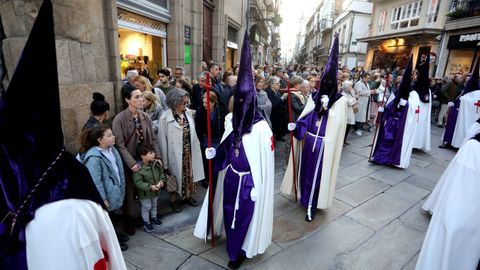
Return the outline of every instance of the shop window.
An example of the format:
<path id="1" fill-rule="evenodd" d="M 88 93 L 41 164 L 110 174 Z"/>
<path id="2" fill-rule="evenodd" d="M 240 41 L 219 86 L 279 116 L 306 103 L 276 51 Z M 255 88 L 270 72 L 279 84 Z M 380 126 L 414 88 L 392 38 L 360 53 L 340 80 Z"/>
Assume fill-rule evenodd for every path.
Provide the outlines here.
<path id="1" fill-rule="evenodd" d="M 422 1 L 416 1 L 399 7 L 395 7 L 392 11 L 392 14 L 390 28 L 392 30 L 402 29 L 410 27 L 417 26 L 419 22 L 420 14 L 421 13 Z"/>

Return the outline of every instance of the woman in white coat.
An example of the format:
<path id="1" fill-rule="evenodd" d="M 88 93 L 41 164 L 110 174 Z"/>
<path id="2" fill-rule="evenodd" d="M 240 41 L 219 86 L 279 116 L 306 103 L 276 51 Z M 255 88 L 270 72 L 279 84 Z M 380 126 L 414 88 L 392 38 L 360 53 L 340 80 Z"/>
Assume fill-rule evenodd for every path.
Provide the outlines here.
<path id="1" fill-rule="evenodd" d="M 342 83 L 341 88 L 342 91 L 341 94 L 346 97 L 347 101 L 348 108 L 347 109 L 347 124 L 345 136 L 344 141 L 344 145 L 348 145 L 351 143 L 347 142 L 347 137 L 350 130 L 350 127 L 355 125 L 355 113 L 353 108 L 358 102 L 356 98 L 355 99 L 355 94 L 353 90 L 353 82 L 347 80 Z"/>
<path id="2" fill-rule="evenodd" d="M 160 150 L 165 169 L 171 174 L 175 176 L 177 180 L 178 192 L 183 200 L 192 206 L 197 207 L 198 203 L 194 198 L 197 188 L 196 182 L 205 179 L 200 144 L 196 132 L 193 111 L 187 108 L 189 104 L 189 93 L 182 89 L 177 89 L 169 93 L 167 102 L 169 109 L 163 113 L 159 120 L 158 138 L 160 143 Z M 175 201 L 175 194 L 172 194 L 171 203 L 172 208 L 174 211 L 180 207 Z"/>
<path id="3" fill-rule="evenodd" d="M 355 96 L 358 101 L 358 111 L 355 115 L 355 124 L 354 128 L 355 132 L 358 136 L 362 136 L 361 128 L 362 124 L 366 122 L 367 109 L 369 100 L 371 93 L 370 87 L 369 87 L 368 83 L 370 79 L 370 74 L 365 72 L 361 75 L 361 79 L 355 84 L 354 88 L 355 92 Z"/>

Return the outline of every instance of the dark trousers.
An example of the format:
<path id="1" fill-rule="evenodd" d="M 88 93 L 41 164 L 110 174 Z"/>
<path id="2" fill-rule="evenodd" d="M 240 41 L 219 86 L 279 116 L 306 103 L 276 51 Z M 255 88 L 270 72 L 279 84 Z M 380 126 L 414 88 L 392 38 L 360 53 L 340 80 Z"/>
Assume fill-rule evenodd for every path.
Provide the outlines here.
<path id="1" fill-rule="evenodd" d="M 344 140 L 345 143 L 347 140 L 348 135 L 351 127 L 355 127 L 355 125 L 349 124 L 347 124 L 346 129 Z"/>
<path id="2" fill-rule="evenodd" d="M 361 131 L 363 123 L 361 122 L 355 122 L 355 125 L 353 125 L 354 130 L 356 131 L 360 129 Z"/>

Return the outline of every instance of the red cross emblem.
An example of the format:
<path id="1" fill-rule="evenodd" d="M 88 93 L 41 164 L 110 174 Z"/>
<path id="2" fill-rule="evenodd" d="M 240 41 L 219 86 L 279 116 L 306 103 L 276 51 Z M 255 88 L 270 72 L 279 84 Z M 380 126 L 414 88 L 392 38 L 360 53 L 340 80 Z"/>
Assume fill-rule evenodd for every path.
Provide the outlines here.
<path id="1" fill-rule="evenodd" d="M 419 118 L 420 108 L 418 105 L 416 111 L 415 109 L 415 114 L 417 114 L 417 124 L 419 122 Z"/>
<path id="2" fill-rule="evenodd" d="M 480 106 L 480 100 L 476 100 L 478 101 L 475 103 L 474 102 L 474 106 L 476 106 L 476 113 L 478 113 L 478 110 Z"/>
<path id="3" fill-rule="evenodd" d="M 274 151 L 275 147 L 274 137 L 272 134 L 271 141 L 271 151 Z"/>

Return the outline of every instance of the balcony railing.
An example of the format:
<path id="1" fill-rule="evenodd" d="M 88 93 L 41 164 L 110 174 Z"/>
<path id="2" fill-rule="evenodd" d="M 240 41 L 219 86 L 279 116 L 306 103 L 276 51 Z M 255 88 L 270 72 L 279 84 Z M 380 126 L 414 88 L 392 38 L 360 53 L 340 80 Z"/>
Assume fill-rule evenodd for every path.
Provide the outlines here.
<path id="1" fill-rule="evenodd" d="M 449 12 L 447 14 L 448 19 L 450 20 L 454 20 L 471 17 L 474 16 L 479 16 L 480 14 L 480 0 L 453 0 L 450 6 Z"/>

